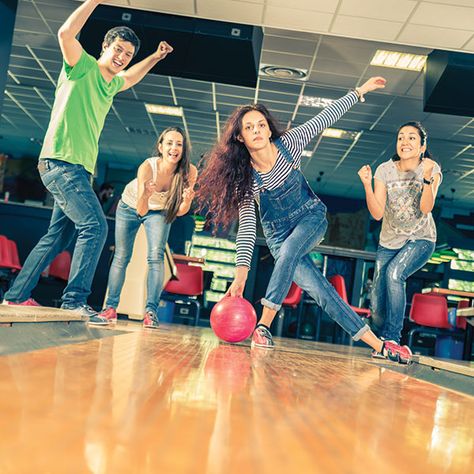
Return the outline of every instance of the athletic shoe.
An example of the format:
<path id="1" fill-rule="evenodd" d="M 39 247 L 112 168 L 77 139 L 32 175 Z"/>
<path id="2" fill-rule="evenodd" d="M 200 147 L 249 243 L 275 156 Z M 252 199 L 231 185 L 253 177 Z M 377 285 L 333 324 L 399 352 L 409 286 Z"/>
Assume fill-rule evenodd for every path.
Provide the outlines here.
<path id="1" fill-rule="evenodd" d="M 413 356 L 411 351 L 409 347 L 405 345 L 401 346 L 394 341 L 388 340 L 383 342 L 382 352 L 388 359 L 403 364 L 410 364 Z"/>
<path id="2" fill-rule="evenodd" d="M 105 318 L 101 316 L 87 304 L 83 304 L 76 307 L 66 306 L 62 305 L 61 309 L 73 312 L 74 314 L 79 315 L 84 319 L 87 320 L 89 325 L 102 326 L 108 325 L 109 321 Z"/>
<path id="3" fill-rule="evenodd" d="M 254 346 L 268 348 L 273 348 L 275 344 L 274 344 L 271 332 L 264 326 L 259 325 L 255 329 L 252 336 L 252 340 L 251 345 Z"/>
<path id="4" fill-rule="evenodd" d="M 118 318 L 117 315 L 115 308 L 109 307 L 105 309 L 100 313 L 99 312 L 99 316 L 106 319 L 109 323 L 114 324 L 116 323 Z"/>
<path id="5" fill-rule="evenodd" d="M 38 307 L 42 306 L 32 298 L 30 298 L 22 302 L 14 302 L 8 301 L 4 299 L 2 304 L 4 305 L 21 306 L 34 306 Z"/>
<path id="6" fill-rule="evenodd" d="M 155 329 L 159 327 L 159 321 L 157 316 L 151 311 L 147 311 L 144 316 L 143 322 L 143 326 L 144 328 Z"/>

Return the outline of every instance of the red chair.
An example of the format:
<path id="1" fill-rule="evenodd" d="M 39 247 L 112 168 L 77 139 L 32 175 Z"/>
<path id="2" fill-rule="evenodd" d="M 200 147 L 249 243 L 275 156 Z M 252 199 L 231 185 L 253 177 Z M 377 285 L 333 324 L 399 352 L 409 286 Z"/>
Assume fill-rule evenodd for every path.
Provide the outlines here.
<path id="1" fill-rule="evenodd" d="M 299 286 L 292 282 L 289 291 L 287 295 L 282 303 L 282 308 L 278 312 L 275 318 L 275 336 L 281 336 L 283 332 L 284 321 L 288 310 L 292 311 L 298 308 L 297 319 L 297 333 L 299 326 L 302 308 L 302 300 L 303 290 Z"/>
<path id="2" fill-rule="evenodd" d="M 8 240 L 10 255 L 11 268 L 14 270 L 21 270 L 22 266 L 21 266 L 16 242 L 12 240 Z"/>
<path id="3" fill-rule="evenodd" d="M 463 330 L 466 330 L 467 321 L 465 317 L 458 317 L 460 318 L 456 318 L 456 328 Z M 458 301 L 457 309 L 460 309 L 469 307 L 469 300 L 465 299 Z"/>
<path id="4" fill-rule="evenodd" d="M 15 242 L 0 234 L 0 267 L 12 271 L 16 271 L 21 269 L 18 253 L 17 246 Z"/>
<path id="5" fill-rule="evenodd" d="M 450 335 L 455 336 L 460 334 L 453 329 L 449 322 L 448 317 L 448 309 L 446 297 L 439 295 L 416 293 L 413 295 L 409 318 L 419 326 L 410 330 L 408 344 L 412 348 L 414 341 L 414 336 L 418 333 L 431 334 L 435 336 L 440 335 Z"/>
<path id="6" fill-rule="evenodd" d="M 71 264 L 71 254 L 67 251 L 63 251 L 55 257 L 50 266 L 49 271 L 49 276 L 52 277 L 57 278 L 64 281 L 68 281 L 70 272 Z"/>
<path id="7" fill-rule="evenodd" d="M 203 294 L 203 271 L 202 267 L 198 266 L 189 265 L 181 263 L 176 263 L 177 279 L 170 280 L 165 287 L 161 299 L 196 307 L 195 308 L 194 324 L 197 326 L 199 322 L 200 308 L 200 304 L 197 298 Z"/>
<path id="8" fill-rule="evenodd" d="M 370 318 L 371 314 L 369 309 L 357 307 L 350 305 L 348 300 L 345 282 L 343 275 L 335 275 L 331 277 L 330 276 L 329 281 L 336 290 L 339 295 L 343 301 L 347 303 L 353 311 L 361 317 Z"/>

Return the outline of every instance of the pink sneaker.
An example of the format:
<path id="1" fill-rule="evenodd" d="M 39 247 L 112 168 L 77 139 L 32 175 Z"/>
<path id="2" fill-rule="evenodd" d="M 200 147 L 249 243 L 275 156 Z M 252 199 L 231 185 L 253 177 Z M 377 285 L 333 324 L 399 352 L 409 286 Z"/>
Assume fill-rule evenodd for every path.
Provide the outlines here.
<path id="1" fill-rule="evenodd" d="M 5 300 L 3 300 L 3 305 L 22 306 L 33 306 L 38 307 L 42 306 L 32 298 L 30 298 L 22 302 L 16 303 L 18 302 L 12 302 Z"/>
<path id="2" fill-rule="evenodd" d="M 98 315 L 101 317 L 106 319 L 109 323 L 114 324 L 117 322 L 117 314 L 115 308 L 109 307 L 105 309 Z"/>
<path id="3" fill-rule="evenodd" d="M 405 345 L 401 346 L 394 341 L 388 340 L 384 341 L 381 353 L 390 360 L 404 364 L 410 364 L 413 356 L 411 351 L 409 347 Z"/>
<path id="4" fill-rule="evenodd" d="M 257 326 L 253 333 L 252 338 L 251 346 L 256 347 L 273 348 L 274 346 L 272 335 L 266 327 L 262 326 Z"/>
<path id="5" fill-rule="evenodd" d="M 143 326 L 144 328 L 155 329 L 159 327 L 159 322 L 158 318 L 152 311 L 148 311 L 147 313 L 146 311 L 143 321 Z"/>

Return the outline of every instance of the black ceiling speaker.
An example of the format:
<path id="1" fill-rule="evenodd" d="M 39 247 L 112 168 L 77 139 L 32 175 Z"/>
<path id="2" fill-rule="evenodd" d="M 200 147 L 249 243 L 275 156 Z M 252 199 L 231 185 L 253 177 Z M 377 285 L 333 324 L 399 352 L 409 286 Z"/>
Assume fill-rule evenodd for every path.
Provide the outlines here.
<path id="1" fill-rule="evenodd" d="M 138 10 L 100 5 L 93 13 L 82 30 L 80 36 L 80 42 L 89 54 L 99 56 L 104 35 L 111 27 L 124 25 L 132 28 L 141 39 L 141 48 L 134 62 L 139 61 L 155 51 L 160 41 L 164 40 L 173 46 L 174 52 L 152 69 L 151 73 L 252 87 L 256 86 L 258 75 L 259 63 L 263 37 L 263 31 L 261 27 L 209 20 Z"/>
<path id="2" fill-rule="evenodd" d="M 425 68 L 424 97 L 424 111 L 447 114 L 474 117 L 474 54 L 471 54 L 436 50 L 429 54 Z"/>

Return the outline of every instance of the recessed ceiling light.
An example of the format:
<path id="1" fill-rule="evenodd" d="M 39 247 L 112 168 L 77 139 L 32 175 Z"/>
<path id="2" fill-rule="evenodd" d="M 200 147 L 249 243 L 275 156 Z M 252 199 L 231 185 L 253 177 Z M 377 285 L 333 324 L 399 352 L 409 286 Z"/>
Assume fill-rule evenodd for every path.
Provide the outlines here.
<path id="1" fill-rule="evenodd" d="M 308 78 L 308 70 L 283 66 L 271 65 L 266 64 L 262 64 L 259 71 L 259 75 L 273 77 L 279 79 L 286 79 L 291 80 L 306 81 Z"/>
<path id="2" fill-rule="evenodd" d="M 377 50 L 370 64 L 376 66 L 395 68 L 414 71 L 421 71 L 425 64 L 427 57 L 426 55 L 418 55 L 414 54 L 383 50 Z"/>
<path id="3" fill-rule="evenodd" d="M 306 96 L 304 95 L 300 97 L 299 104 L 301 106 L 306 106 L 313 107 L 324 108 L 328 106 L 334 102 L 334 101 L 335 100 L 321 97 Z"/>
<path id="4" fill-rule="evenodd" d="M 322 137 L 341 139 L 347 139 L 352 140 L 356 138 L 358 136 L 359 132 L 343 130 L 343 129 L 330 128 L 326 128 L 322 133 Z"/>
<path id="5" fill-rule="evenodd" d="M 181 107 L 169 106 L 146 103 L 145 104 L 146 109 L 149 113 L 156 114 L 176 116 L 182 117 L 183 115 L 183 108 Z"/>

